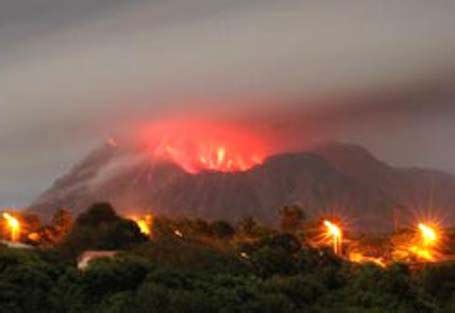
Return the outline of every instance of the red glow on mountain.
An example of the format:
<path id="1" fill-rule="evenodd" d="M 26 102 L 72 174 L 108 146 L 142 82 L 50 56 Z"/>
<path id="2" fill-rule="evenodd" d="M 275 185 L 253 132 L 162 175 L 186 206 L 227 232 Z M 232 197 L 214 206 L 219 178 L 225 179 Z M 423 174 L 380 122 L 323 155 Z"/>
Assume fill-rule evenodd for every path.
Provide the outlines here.
<path id="1" fill-rule="evenodd" d="M 267 156 L 267 146 L 262 138 L 257 134 L 240 126 L 219 122 L 195 120 L 174 120 L 148 125 L 141 133 L 141 141 L 152 154 L 154 158 L 169 160 L 177 164 L 190 173 L 195 173 L 205 170 L 225 172 L 245 171 L 256 165 L 261 164 Z"/>

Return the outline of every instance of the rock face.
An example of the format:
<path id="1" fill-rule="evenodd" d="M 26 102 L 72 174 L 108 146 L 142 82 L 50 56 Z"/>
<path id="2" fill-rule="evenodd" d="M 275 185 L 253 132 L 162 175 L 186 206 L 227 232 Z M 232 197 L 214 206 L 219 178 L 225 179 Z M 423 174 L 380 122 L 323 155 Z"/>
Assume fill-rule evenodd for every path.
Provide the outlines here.
<path id="1" fill-rule="evenodd" d="M 152 212 L 174 216 L 197 216 L 209 219 L 225 219 L 234 223 L 245 216 L 252 216 L 265 223 L 276 224 L 278 209 L 284 205 L 299 204 L 305 209 L 308 215 L 331 213 L 346 215 L 352 225 L 365 230 L 385 231 L 390 229 L 397 218 L 408 219 L 408 213 L 432 207 L 438 209 L 451 219 L 450 213 L 455 204 L 455 177 L 439 171 L 413 168 L 394 168 L 376 159 L 366 150 L 357 146 L 341 144 L 331 144 L 305 152 L 274 155 L 262 164 L 243 172 L 226 173 L 214 172 L 187 173 L 176 165 L 154 160 L 144 153 L 106 145 L 93 152 L 67 174 L 56 181 L 49 189 L 30 205 L 29 210 L 48 218 L 56 209 L 63 207 L 71 209 L 77 215 L 95 201 L 109 201 L 123 214 Z"/>

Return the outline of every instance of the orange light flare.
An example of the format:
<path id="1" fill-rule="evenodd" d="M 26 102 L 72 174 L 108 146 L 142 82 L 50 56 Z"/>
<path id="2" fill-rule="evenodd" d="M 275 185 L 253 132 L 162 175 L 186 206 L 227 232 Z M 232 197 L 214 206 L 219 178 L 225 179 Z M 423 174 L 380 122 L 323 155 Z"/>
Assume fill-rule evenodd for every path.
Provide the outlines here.
<path id="1" fill-rule="evenodd" d="M 151 214 L 148 214 L 141 218 L 138 218 L 134 216 L 127 217 L 132 220 L 136 223 L 140 230 L 144 235 L 150 236 L 152 232 L 152 228 L 153 218 Z"/>
<path id="2" fill-rule="evenodd" d="M 139 131 L 138 139 L 140 144 L 150 153 L 153 160 L 163 160 L 170 161 L 178 165 L 187 172 L 193 174 L 204 170 L 226 172 L 245 171 L 257 165 L 261 164 L 270 153 L 269 146 L 258 133 L 239 125 L 234 125 L 221 122 L 189 119 L 174 119 L 148 125 Z"/>
<path id="3" fill-rule="evenodd" d="M 38 232 L 33 232 L 27 235 L 27 237 L 28 239 L 33 241 L 36 242 L 40 241 L 41 237 Z"/>
<path id="4" fill-rule="evenodd" d="M 439 249 L 438 249 L 441 240 L 442 234 L 438 227 L 434 224 L 428 223 L 419 223 L 417 226 L 417 236 L 413 243 L 408 249 L 409 252 L 417 257 L 426 261 L 430 261 L 432 262 L 437 261 L 440 257 Z"/>
<path id="5" fill-rule="evenodd" d="M 435 257 L 433 252 L 431 249 L 423 248 L 420 246 L 416 245 L 412 245 L 409 249 L 409 251 L 420 259 L 422 259 L 426 261 L 435 261 Z"/>
<path id="6" fill-rule="evenodd" d="M 6 212 L 3 213 L 3 217 L 7 222 L 7 224 L 10 229 L 11 235 L 11 241 L 15 242 L 18 241 L 20 233 L 20 225 L 21 227 L 19 220 L 10 214 Z"/>
<path id="7" fill-rule="evenodd" d="M 418 228 L 420 232 L 423 246 L 430 247 L 434 246 L 436 245 L 438 241 L 438 237 L 436 229 L 423 223 L 419 223 Z"/>
<path id="8" fill-rule="evenodd" d="M 343 234 L 342 230 L 339 226 L 332 222 L 328 220 L 324 220 L 323 224 L 325 227 L 325 232 L 324 236 L 331 241 L 332 246 L 335 254 L 341 256 L 342 254 L 342 248 Z"/>
<path id="9" fill-rule="evenodd" d="M 386 264 L 383 258 L 367 256 L 360 252 L 351 252 L 349 255 L 349 261 L 356 263 L 362 264 L 367 263 L 373 263 L 381 267 L 386 267 Z"/>

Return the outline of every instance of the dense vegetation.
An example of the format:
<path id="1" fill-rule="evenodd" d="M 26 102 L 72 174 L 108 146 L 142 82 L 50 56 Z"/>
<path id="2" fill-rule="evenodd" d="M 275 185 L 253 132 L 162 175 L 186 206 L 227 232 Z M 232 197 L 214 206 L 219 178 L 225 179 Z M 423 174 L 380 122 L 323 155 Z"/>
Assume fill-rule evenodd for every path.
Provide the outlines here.
<path id="1" fill-rule="evenodd" d="M 220 220 L 210 223 L 202 220 L 155 218 L 153 240 L 148 240 L 131 221 L 122 219 L 106 204 L 98 204 L 76 219 L 71 231 L 59 245 L 53 248 L 29 250 L 0 248 L 0 312 L 101 312 L 118 313 L 125 312 L 194 313 L 217 312 L 260 313 L 301 312 L 369 312 L 373 313 L 386 312 L 455 312 L 455 264 L 448 263 L 429 265 L 418 271 L 411 271 L 405 264 L 395 264 L 383 269 L 372 264 L 358 265 L 343 261 L 327 250 L 315 250 L 305 245 L 304 234 L 298 232 L 298 222 L 305 217 L 294 208 L 283 208 L 282 232 L 274 231 L 259 225 L 251 218 L 243 220 L 236 228 Z M 95 260 L 83 271 L 77 269 L 75 255 L 89 249 L 113 249 L 121 251 L 116 257 Z M 180 233 L 177 237 L 176 228 Z"/>

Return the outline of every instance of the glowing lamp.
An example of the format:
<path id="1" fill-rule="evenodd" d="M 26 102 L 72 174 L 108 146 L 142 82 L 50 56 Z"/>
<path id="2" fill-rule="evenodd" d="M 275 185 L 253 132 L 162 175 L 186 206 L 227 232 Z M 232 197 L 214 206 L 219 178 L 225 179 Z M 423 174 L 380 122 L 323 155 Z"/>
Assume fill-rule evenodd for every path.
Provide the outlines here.
<path id="1" fill-rule="evenodd" d="M 424 247 L 425 246 L 432 246 L 437 242 L 438 238 L 437 234 L 435 229 L 425 224 L 421 223 L 418 226 L 422 239 Z"/>
<path id="2" fill-rule="evenodd" d="M 11 236 L 11 241 L 15 242 L 16 241 L 18 240 L 20 229 L 20 224 L 18 220 L 10 214 L 6 212 L 2 214 L 4 218 L 7 222 L 8 227 L 10 228 Z"/>
<path id="3" fill-rule="evenodd" d="M 327 220 L 326 219 L 323 223 L 326 228 L 326 236 L 331 239 L 333 248 L 335 254 L 340 255 L 341 255 L 342 251 L 342 231 L 340 227 L 333 223 Z"/>

